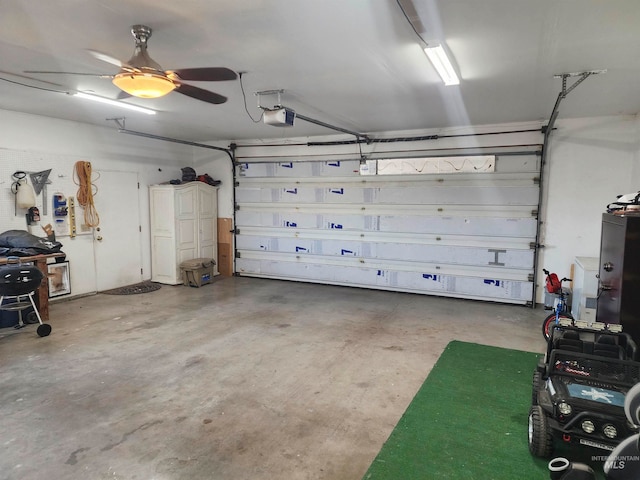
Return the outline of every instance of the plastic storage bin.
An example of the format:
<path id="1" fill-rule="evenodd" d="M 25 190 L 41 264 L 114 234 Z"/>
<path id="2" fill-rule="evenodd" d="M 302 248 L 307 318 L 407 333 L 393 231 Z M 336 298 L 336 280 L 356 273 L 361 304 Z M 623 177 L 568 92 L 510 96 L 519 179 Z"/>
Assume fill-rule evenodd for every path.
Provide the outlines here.
<path id="1" fill-rule="evenodd" d="M 183 283 L 185 286 L 200 287 L 213 281 L 214 271 L 215 260 L 208 258 L 197 258 L 191 260 L 183 261 L 180 265 Z"/>

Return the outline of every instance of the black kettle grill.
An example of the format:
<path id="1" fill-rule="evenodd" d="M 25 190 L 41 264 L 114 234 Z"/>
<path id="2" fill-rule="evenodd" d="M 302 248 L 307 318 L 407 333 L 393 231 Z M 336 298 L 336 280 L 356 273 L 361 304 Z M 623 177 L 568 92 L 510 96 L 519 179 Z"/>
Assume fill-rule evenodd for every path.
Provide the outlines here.
<path id="1" fill-rule="evenodd" d="M 20 296 L 27 295 L 37 289 L 44 277 L 40 269 L 32 265 L 9 264 L 0 266 L 0 296 Z"/>
<path id="2" fill-rule="evenodd" d="M 13 311 L 17 311 L 19 316 L 19 321 L 15 328 L 21 328 L 25 326 L 22 317 L 22 310 L 32 307 L 35 314 L 40 324 L 37 330 L 38 335 L 42 337 L 50 335 L 51 330 L 51 326 L 43 323 L 34 301 L 33 296 L 34 292 L 41 284 L 44 277 L 43 273 L 34 265 L 22 265 L 17 259 L 8 259 L 8 263 L 0 266 L 0 310 Z M 14 300 L 12 303 L 3 303 L 5 299 Z"/>

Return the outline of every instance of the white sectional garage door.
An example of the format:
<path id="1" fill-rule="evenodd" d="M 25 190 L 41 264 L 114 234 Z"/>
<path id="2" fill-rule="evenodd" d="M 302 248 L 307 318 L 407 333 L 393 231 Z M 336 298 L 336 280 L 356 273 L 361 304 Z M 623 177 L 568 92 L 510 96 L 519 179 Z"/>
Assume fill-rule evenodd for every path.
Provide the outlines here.
<path id="1" fill-rule="evenodd" d="M 497 157 L 490 160 L 449 160 L 447 164 L 466 168 L 450 168 L 451 173 L 405 174 L 402 160 L 362 162 L 347 160 L 239 164 L 236 173 L 236 271 L 239 275 L 343 285 L 529 305 L 533 300 L 534 249 L 539 198 L 538 159 L 533 152 L 530 156 Z M 408 170 L 415 170 L 418 160 L 412 159 Z M 423 164 L 433 168 L 434 159 L 425 159 Z"/>

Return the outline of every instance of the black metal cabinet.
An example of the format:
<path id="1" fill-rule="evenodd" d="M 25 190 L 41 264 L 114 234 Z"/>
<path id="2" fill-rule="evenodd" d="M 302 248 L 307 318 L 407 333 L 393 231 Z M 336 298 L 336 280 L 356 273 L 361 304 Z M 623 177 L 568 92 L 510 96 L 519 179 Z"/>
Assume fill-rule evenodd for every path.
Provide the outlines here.
<path id="1" fill-rule="evenodd" d="M 600 284 L 596 317 L 597 321 L 608 323 L 621 324 L 624 331 L 630 334 L 636 342 L 640 344 L 640 215 L 614 215 L 604 213 L 602 221 L 601 244 L 599 274 Z"/>

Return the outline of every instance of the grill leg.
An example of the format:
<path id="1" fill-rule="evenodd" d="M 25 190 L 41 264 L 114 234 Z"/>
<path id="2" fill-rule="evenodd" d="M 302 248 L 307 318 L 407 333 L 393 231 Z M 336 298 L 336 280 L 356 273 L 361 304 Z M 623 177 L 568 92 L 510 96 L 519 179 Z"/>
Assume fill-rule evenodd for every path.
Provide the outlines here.
<path id="1" fill-rule="evenodd" d="M 29 299 L 33 307 L 35 313 L 37 317 L 40 324 L 42 325 L 43 323 L 38 310 L 33 299 L 33 296 L 34 292 L 32 292 L 28 294 Z"/>

